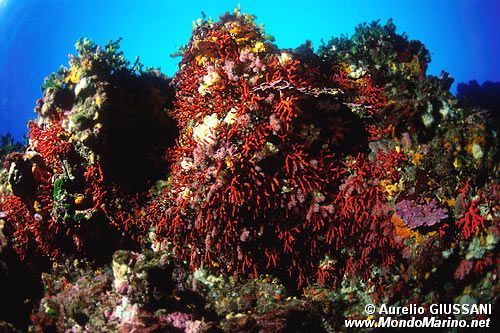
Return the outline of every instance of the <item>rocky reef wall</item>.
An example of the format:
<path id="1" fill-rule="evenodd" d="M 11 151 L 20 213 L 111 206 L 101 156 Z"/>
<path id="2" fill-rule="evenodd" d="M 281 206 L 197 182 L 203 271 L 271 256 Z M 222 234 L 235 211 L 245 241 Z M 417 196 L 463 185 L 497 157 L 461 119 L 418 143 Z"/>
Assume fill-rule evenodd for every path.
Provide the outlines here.
<path id="1" fill-rule="evenodd" d="M 498 116 L 488 104 L 459 100 L 449 92 L 452 80 L 445 72 L 439 78 L 425 74 L 431 56 L 423 44 L 397 32 L 393 22 L 361 24 L 352 37 L 333 38 L 315 52 L 309 42 L 295 49 L 280 49 L 250 15 L 238 12 L 222 15 L 218 21 L 202 20 L 195 25 L 191 39 L 180 51 L 179 69 L 173 78 L 124 59 L 116 41 L 102 47 L 82 38 L 68 68 L 63 67 L 44 81 L 44 97 L 36 103 L 36 119 L 30 122 L 28 143 L 22 148 L 5 139 L 0 152 L 3 167 L 0 180 L 0 250 L 2 290 L 20 291 L 27 282 L 32 289 L 9 293 L 0 302 L 13 310 L 0 315 L 0 319 L 22 327 L 29 319 L 33 331 L 206 332 L 342 332 L 345 318 L 366 318 L 364 308 L 367 304 L 418 305 L 427 308 L 433 303 L 496 304 L 498 297 L 499 184 L 498 179 Z M 5 330 L 15 330 L 5 323 Z"/>

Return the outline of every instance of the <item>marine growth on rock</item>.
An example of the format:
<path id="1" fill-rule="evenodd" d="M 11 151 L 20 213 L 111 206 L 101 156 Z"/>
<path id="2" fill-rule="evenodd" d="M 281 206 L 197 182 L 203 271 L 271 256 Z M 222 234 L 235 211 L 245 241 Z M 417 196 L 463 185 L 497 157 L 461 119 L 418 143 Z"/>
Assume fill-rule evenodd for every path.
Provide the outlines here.
<path id="1" fill-rule="evenodd" d="M 54 330 L 64 332 L 100 331 L 237 332 L 342 331 L 345 318 L 364 318 L 365 304 L 429 305 L 433 303 L 496 303 L 498 298 L 499 231 L 498 124 L 492 110 L 455 98 L 449 90 L 453 80 L 444 72 L 439 78 L 425 74 L 431 56 L 423 44 L 397 32 L 393 21 L 358 25 L 352 37 L 333 38 L 315 51 L 309 42 L 295 49 L 280 49 L 255 22 L 253 16 L 235 11 L 213 20 L 199 20 L 181 54 L 179 69 L 172 79 L 153 69 L 146 69 L 138 62 L 130 64 L 119 50 L 119 40 L 101 47 L 86 39 L 79 40 L 68 65 L 45 79 L 43 97 L 36 103 L 36 117 L 29 125 L 28 143 L 22 148 L 7 137 L 2 137 L 0 185 L 0 260 L 8 270 L 15 257 L 42 276 L 44 297 L 31 295 L 37 305 L 30 319 L 34 331 Z"/>

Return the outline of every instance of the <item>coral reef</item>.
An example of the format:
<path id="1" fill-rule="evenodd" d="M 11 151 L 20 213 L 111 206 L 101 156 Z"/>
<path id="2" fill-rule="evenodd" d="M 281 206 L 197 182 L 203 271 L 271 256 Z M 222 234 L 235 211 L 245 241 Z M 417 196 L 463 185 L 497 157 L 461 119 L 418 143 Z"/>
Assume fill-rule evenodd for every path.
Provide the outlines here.
<path id="1" fill-rule="evenodd" d="M 449 92 L 453 79 L 443 72 L 440 78 L 425 74 L 431 56 L 423 44 L 397 32 L 393 21 L 358 25 L 352 37 L 332 38 L 315 52 L 309 42 L 295 49 L 279 49 L 251 16 L 237 11 L 221 16 L 218 21 L 199 20 L 187 45 L 181 49 L 179 70 L 171 80 L 158 71 L 125 60 L 116 41 L 101 47 L 84 38 L 76 43 L 77 54 L 70 57 L 70 65 L 49 76 L 43 85 L 44 95 L 35 108 L 37 118 L 30 123 L 27 147 L 14 147 L 11 139 L 2 137 L 0 156 L 4 165 L 0 181 L 0 259 L 10 283 L 0 284 L 2 294 L 24 270 L 33 287 L 22 310 L 12 294 L 0 304 L 17 304 L 13 311 L 28 317 L 26 308 L 34 308 L 29 322 L 33 331 L 84 332 L 342 332 L 345 318 L 365 319 L 365 304 L 411 305 L 429 307 L 431 303 L 492 304 L 498 303 L 499 223 L 498 117 L 494 112 L 498 105 L 461 86 L 458 99 Z M 12 313 L 0 318 L 22 326 L 21 318 Z"/>
<path id="2" fill-rule="evenodd" d="M 9 171 L 8 180 L 12 194 L 2 197 L 2 209 L 15 238 L 13 245 L 22 256 L 39 252 L 56 258 L 63 252 L 102 256 L 106 251 L 110 255 L 115 247 L 109 243 L 124 242 L 121 246 L 133 246 L 148 227 L 140 224 L 140 203 L 146 200 L 149 187 L 157 180 L 166 176 L 169 168 L 164 156 L 166 147 L 172 144 L 176 136 L 176 127 L 165 112 L 171 102 L 173 93 L 167 78 L 155 70 L 142 70 L 138 63 L 131 66 L 117 49 L 118 43 L 110 43 L 102 48 L 87 40 L 77 42 L 77 56 L 71 57 L 69 69 L 63 68 L 56 74 L 51 75 L 44 84 L 44 96 L 35 108 L 38 118 L 29 124 L 29 145 L 24 153 L 11 154 L 6 157 L 6 167 Z"/>
<path id="3" fill-rule="evenodd" d="M 158 241 L 169 240 L 174 253 L 190 261 L 192 268 L 203 266 L 222 267 L 226 271 L 251 274 L 255 277 L 266 272 L 288 277 L 299 288 L 319 276 L 322 281 L 331 277 L 335 286 L 344 275 L 371 277 L 371 265 L 383 260 L 385 268 L 390 265 L 399 249 L 390 236 L 393 229 L 389 216 L 384 213 L 384 193 L 378 182 L 395 180 L 399 172 L 395 170 L 405 158 L 396 149 L 376 152 L 376 160 L 369 161 L 362 145 L 367 143 L 361 136 L 386 136 L 385 129 L 367 125 L 380 110 L 385 98 L 368 74 L 352 81 L 343 67 L 333 63 L 323 62 L 307 47 L 298 53 L 278 49 L 270 43 L 248 15 L 225 15 L 218 23 L 206 22 L 196 28 L 184 52 L 179 71 L 173 80 L 177 89 L 174 114 L 182 135 L 173 151 L 171 185 L 154 201 L 148 217 L 158 221 Z M 158 207 L 158 200 L 168 207 L 165 211 Z M 376 208 L 381 214 L 367 214 Z M 355 251 L 361 247 L 366 249 L 361 253 Z"/>

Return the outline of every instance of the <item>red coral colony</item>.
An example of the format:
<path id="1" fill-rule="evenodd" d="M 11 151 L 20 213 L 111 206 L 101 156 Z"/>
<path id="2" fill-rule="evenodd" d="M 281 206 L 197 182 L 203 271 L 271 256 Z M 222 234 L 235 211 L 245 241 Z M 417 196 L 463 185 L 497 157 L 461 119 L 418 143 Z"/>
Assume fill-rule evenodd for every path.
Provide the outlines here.
<path id="1" fill-rule="evenodd" d="M 29 143 L 16 153 L 2 148 L 3 167 L 0 191 L 0 260 L 6 265 L 16 256 L 23 258 L 14 270 L 43 271 L 44 298 L 31 296 L 31 328 L 35 331 L 143 331 L 202 332 L 341 331 L 346 318 L 363 318 L 366 303 L 428 306 L 433 303 L 496 303 L 498 286 L 499 192 L 495 119 L 488 111 L 456 98 L 448 92 L 452 81 L 445 72 L 440 79 L 425 74 L 430 55 L 422 44 L 397 33 L 392 22 L 359 25 L 351 38 L 334 38 L 314 52 L 309 42 L 296 49 L 279 49 L 249 15 L 237 12 L 223 15 L 218 22 L 200 20 L 182 54 L 179 70 L 171 80 L 158 71 L 127 62 L 114 41 L 102 48 L 85 39 L 77 43 L 78 54 L 70 58 L 70 66 L 47 78 L 36 110 L 37 118 L 29 124 Z M 22 323 L 13 311 L 6 320 Z M 16 311 L 27 316 L 25 307 Z"/>

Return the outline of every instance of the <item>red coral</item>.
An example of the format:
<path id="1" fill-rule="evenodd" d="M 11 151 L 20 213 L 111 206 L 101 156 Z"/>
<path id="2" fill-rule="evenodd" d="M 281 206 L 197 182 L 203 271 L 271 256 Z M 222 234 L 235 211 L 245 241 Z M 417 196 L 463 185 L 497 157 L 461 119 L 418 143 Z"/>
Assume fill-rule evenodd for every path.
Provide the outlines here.
<path id="1" fill-rule="evenodd" d="M 108 233 L 116 235 L 121 239 L 137 243 L 145 233 L 147 227 L 141 223 L 139 202 L 144 200 L 145 194 L 131 194 L 104 178 L 100 162 L 88 163 L 77 155 L 76 148 L 70 139 L 70 134 L 62 128 L 60 118 L 53 117 L 41 126 L 34 122 L 30 123 L 29 139 L 30 145 L 38 154 L 28 153 L 17 156 L 21 164 L 29 166 L 23 169 L 21 179 L 33 179 L 34 185 L 21 183 L 21 188 L 29 188 L 23 191 L 1 197 L 0 210 L 5 212 L 7 225 L 12 230 L 13 246 L 21 257 L 28 257 L 32 254 L 39 253 L 56 259 L 62 251 L 73 253 L 85 253 L 93 250 L 90 245 L 98 232 L 100 237 Z M 55 189 L 54 183 L 58 180 L 63 183 L 63 178 L 80 193 L 67 193 L 63 198 L 57 193 L 63 190 L 61 185 Z M 68 180 L 62 161 L 71 163 L 72 181 Z"/>
<path id="2" fill-rule="evenodd" d="M 21 257 L 25 257 L 28 253 L 35 253 L 39 251 L 44 254 L 54 257 L 58 257 L 59 251 L 55 243 L 55 239 L 60 236 L 62 231 L 52 218 L 50 214 L 53 202 L 52 195 L 53 188 L 50 182 L 50 178 L 44 182 L 39 183 L 36 198 L 33 200 L 22 201 L 24 200 L 12 194 L 2 198 L 0 202 L 0 209 L 6 213 L 6 218 L 9 225 L 13 230 L 14 247 L 16 251 Z"/>
<path id="3" fill-rule="evenodd" d="M 486 219 L 478 214 L 479 208 L 477 205 L 479 199 L 474 199 L 476 200 L 472 200 L 465 213 L 463 217 L 456 221 L 456 225 L 459 227 L 461 235 L 468 239 L 477 232 L 485 231 L 485 224 Z M 460 191 L 461 195 L 461 203 L 463 207 L 467 207 L 466 199 L 467 193 L 470 187 L 468 181 Z"/>
<path id="4" fill-rule="evenodd" d="M 171 152 L 173 163 L 171 187 L 149 206 L 147 217 L 157 222 L 158 239 L 170 241 L 174 251 L 196 268 L 205 265 L 219 267 L 229 271 L 256 275 L 271 270 L 286 273 L 295 278 L 299 287 L 316 275 L 320 281 L 338 282 L 344 275 L 370 277 L 372 264 L 379 263 L 388 270 L 396 260 L 398 246 L 393 239 L 393 225 L 383 208 L 387 201 L 376 179 L 396 180 L 399 175 L 398 167 L 405 158 L 399 151 L 379 152 L 378 161 L 370 162 L 364 154 L 346 160 L 336 155 L 333 147 L 339 147 L 349 132 L 350 121 L 338 121 L 339 109 L 354 106 L 366 108 L 368 115 L 379 111 L 384 98 L 368 77 L 356 83 L 331 71 L 321 71 L 318 66 L 280 52 L 265 40 L 255 25 L 238 15 L 222 17 L 221 22 L 196 29 L 174 80 L 177 90 L 175 116 L 182 133 L 178 144 Z M 335 264 L 322 262 L 325 257 L 335 258 Z"/>
<path id="5" fill-rule="evenodd" d="M 484 256 L 484 257 L 477 261 L 476 262 L 474 266 L 474 272 L 478 275 L 479 275 L 487 270 L 486 269 L 492 266 L 494 262 L 493 256 L 490 254 L 488 254 Z"/>
<path id="6" fill-rule="evenodd" d="M 41 127 L 35 122 L 30 122 L 29 127 L 29 132 L 30 144 L 35 150 L 41 154 L 47 164 L 48 165 L 54 168 L 59 172 L 61 172 L 61 161 L 69 152 L 73 148 L 69 140 L 70 135 L 62 127 L 59 122 L 52 122 L 49 124 Z"/>
<path id="7" fill-rule="evenodd" d="M 456 225 L 457 224 L 461 230 L 461 235 L 468 239 L 477 232 L 485 230 L 484 222 L 487 220 L 485 218 L 478 214 L 479 207 L 477 207 L 477 200 L 473 200 L 469 206 L 468 210 L 467 210 L 462 218 L 456 221 Z"/>
<path id="8" fill-rule="evenodd" d="M 362 83 L 358 84 L 358 88 L 355 94 L 357 96 L 356 101 L 361 105 L 365 106 L 367 113 L 372 115 L 380 112 L 387 103 L 387 99 L 383 92 L 383 88 L 375 85 L 371 77 L 367 75 L 362 79 Z"/>
<path id="9" fill-rule="evenodd" d="M 140 216 L 141 212 L 139 206 L 139 204 L 143 199 L 138 198 L 144 194 L 130 195 L 117 186 L 106 183 L 101 167 L 99 163 L 89 164 L 85 173 L 86 186 L 85 193 L 85 197 L 92 199 L 92 212 L 102 212 L 107 219 L 111 227 L 119 231 L 122 235 L 135 240 L 140 240 L 147 228 L 142 222 Z"/>
<path id="10" fill-rule="evenodd" d="M 462 280 L 470 273 L 474 266 L 473 262 L 469 260 L 462 260 L 456 270 L 454 274 L 455 279 Z"/>

